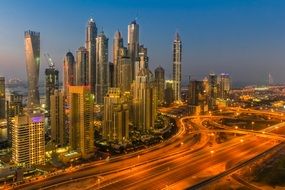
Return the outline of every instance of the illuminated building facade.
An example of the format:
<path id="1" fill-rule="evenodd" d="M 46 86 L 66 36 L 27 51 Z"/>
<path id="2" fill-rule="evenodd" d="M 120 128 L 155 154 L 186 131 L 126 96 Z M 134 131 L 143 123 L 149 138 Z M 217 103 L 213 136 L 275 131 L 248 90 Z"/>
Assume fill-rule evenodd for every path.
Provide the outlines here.
<path id="1" fill-rule="evenodd" d="M 6 107 L 5 92 L 5 77 L 0 76 L 0 119 L 5 119 L 6 117 Z"/>
<path id="2" fill-rule="evenodd" d="M 94 19 L 91 18 L 88 22 L 86 29 L 86 40 L 85 47 L 88 53 L 88 61 L 87 65 L 88 77 L 88 84 L 90 87 L 91 93 L 95 93 L 96 74 L 96 46 L 97 28 Z"/>
<path id="3" fill-rule="evenodd" d="M 94 121 L 93 111 L 94 109 L 94 96 L 91 92 L 88 86 L 69 86 L 69 97 L 68 99 L 70 108 L 69 113 L 69 142 L 71 149 L 80 153 L 81 153 L 82 157 L 86 158 L 92 155 L 94 151 L 94 127 L 93 129 Z"/>
<path id="4" fill-rule="evenodd" d="M 25 34 L 25 50 L 26 68 L 27 72 L 28 90 L 28 107 L 35 107 L 39 106 L 40 103 L 39 98 L 39 85 L 38 87 L 39 79 L 40 59 L 40 33 L 38 32 L 30 31 L 26 31 Z"/>
<path id="5" fill-rule="evenodd" d="M 180 101 L 181 99 L 181 81 L 182 77 L 181 72 L 182 51 L 182 44 L 180 36 L 177 32 L 173 43 L 173 81 L 174 97 L 174 101 Z"/>
<path id="6" fill-rule="evenodd" d="M 86 48 L 82 47 L 80 47 L 76 52 L 76 85 L 79 86 L 85 86 L 89 85 L 89 63 L 88 52 Z"/>
<path id="7" fill-rule="evenodd" d="M 219 80 L 219 92 L 218 97 L 224 100 L 228 99 L 229 97 L 229 93 L 231 88 L 231 84 L 230 75 L 226 73 L 221 73 L 218 80 Z"/>
<path id="8" fill-rule="evenodd" d="M 102 105 L 104 104 L 104 97 L 107 93 L 109 85 L 110 87 L 109 80 L 109 74 L 108 55 L 108 39 L 105 35 L 104 32 L 102 32 L 97 36 L 96 41 L 96 89 L 96 103 Z"/>
<path id="9" fill-rule="evenodd" d="M 129 106 L 119 88 L 109 88 L 107 95 L 104 98 L 104 110 L 103 131 L 103 136 L 106 140 L 111 141 L 116 141 L 122 142 L 128 139 L 129 137 Z"/>
<path id="10" fill-rule="evenodd" d="M 67 141 L 67 129 L 65 123 L 65 119 L 64 100 L 64 95 L 62 91 L 56 90 L 55 90 L 53 95 L 51 95 L 50 100 L 50 107 L 51 113 L 50 111 L 51 129 L 51 138 L 53 142 L 57 145 L 62 146 L 66 145 Z"/>
<path id="11" fill-rule="evenodd" d="M 164 99 L 165 82 L 165 73 L 164 69 L 160 66 L 155 69 L 155 81 L 157 92 L 157 97 L 158 105 L 163 105 L 165 100 Z"/>
<path id="12" fill-rule="evenodd" d="M 135 80 L 136 75 L 135 74 L 135 66 L 138 55 L 139 47 L 139 26 L 136 21 L 137 20 L 133 20 L 128 26 L 128 51 L 131 63 L 131 81 Z"/>
<path id="13" fill-rule="evenodd" d="M 52 65 L 50 65 L 50 67 L 45 70 L 45 76 L 46 94 L 46 110 L 48 111 L 48 115 L 50 115 L 50 98 L 54 93 L 54 91 L 59 89 L 59 71 L 55 69 L 56 68 Z"/>
<path id="14" fill-rule="evenodd" d="M 63 76 L 64 78 L 64 93 L 66 97 L 68 94 L 68 86 L 72 86 L 75 85 L 76 81 L 76 65 L 74 57 L 72 53 L 70 52 L 68 52 L 65 57 L 64 60 Z"/>
<path id="15" fill-rule="evenodd" d="M 15 164 L 24 166 L 29 167 L 35 165 L 45 165 L 45 140 L 44 119 L 44 115 L 39 113 L 25 113 L 25 115 L 17 116 L 15 118 L 14 124 L 12 128 L 12 160 Z"/>
<path id="16" fill-rule="evenodd" d="M 123 39 L 120 32 L 118 30 L 115 34 L 113 41 L 113 62 L 114 66 L 113 75 L 113 82 L 112 80 L 113 87 L 118 87 L 119 85 L 119 60 L 121 56 L 120 49 L 123 48 Z"/>

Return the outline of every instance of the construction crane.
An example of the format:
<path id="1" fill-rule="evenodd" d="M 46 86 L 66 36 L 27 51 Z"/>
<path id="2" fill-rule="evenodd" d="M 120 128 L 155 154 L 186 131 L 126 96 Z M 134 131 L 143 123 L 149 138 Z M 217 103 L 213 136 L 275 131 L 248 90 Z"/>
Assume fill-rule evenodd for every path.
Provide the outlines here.
<path id="1" fill-rule="evenodd" d="M 44 55 L 46 58 L 48 62 L 50 68 L 54 68 L 55 65 L 51 57 L 48 53 L 45 53 Z"/>

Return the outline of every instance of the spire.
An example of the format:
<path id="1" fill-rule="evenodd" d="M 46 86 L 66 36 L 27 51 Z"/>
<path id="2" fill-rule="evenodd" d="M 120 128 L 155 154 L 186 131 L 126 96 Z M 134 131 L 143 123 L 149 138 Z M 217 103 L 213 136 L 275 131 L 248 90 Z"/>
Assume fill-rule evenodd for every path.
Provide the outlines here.
<path id="1" fill-rule="evenodd" d="M 121 34 L 119 30 L 119 28 L 115 33 L 114 38 L 116 39 L 120 39 L 121 38 Z"/>
<path id="2" fill-rule="evenodd" d="M 176 32 L 175 35 L 175 41 L 181 41 L 181 38 L 178 32 Z"/>

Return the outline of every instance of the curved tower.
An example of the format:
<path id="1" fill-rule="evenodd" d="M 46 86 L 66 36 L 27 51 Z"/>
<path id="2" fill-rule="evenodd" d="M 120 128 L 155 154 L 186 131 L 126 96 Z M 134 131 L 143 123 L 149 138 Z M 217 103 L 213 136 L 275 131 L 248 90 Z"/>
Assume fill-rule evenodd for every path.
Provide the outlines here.
<path id="1" fill-rule="evenodd" d="M 25 31 L 25 51 L 26 69 L 27 73 L 28 89 L 28 107 L 34 107 L 39 106 L 40 103 L 39 98 L 39 86 L 38 88 L 39 78 L 40 58 L 40 34 L 41 33 L 32 31 L 28 30 L 30 31 Z"/>

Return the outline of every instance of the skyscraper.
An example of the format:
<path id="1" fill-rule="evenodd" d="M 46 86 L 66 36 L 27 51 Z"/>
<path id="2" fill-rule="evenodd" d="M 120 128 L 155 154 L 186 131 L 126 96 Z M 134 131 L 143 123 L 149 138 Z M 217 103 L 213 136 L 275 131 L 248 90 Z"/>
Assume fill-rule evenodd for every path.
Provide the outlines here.
<path id="1" fill-rule="evenodd" d="M 105 35 L 103 31 L 97 36 L 96 41 L 96 88 L 96 103 L 101 105 L 104 104 L 104 97 L 106 94 L 108 90 L 109 84 L 109 74 L 108 55 L 108 39 Z"/>
<path id="2" fill-rule="evenodd" d="M 188 97 L 188 104 L 190 113 L 198 114 L 203 113 L 203 112 L 208 110 L 207 107 L 207 95 L 205 89 L 204 82 L 202 81 L 193 80 L 195 81 L 190 81 L 188 89 L 189 94 Z"/>
<path id="3" fill-rule="evenodd" d="M 54 65 L 50 65 L 45 71 L 45 76 L 46 94 L 46 110 L 48 111 L 48 115 L 50 115 L 50 98 L 54 93 L 54 91 L 59 89 L 59 74 L 58 70 L 55 69 Z"/>
<path id="4" fill-rule="evenodd" d="M 39 98 L 39 89 L 38 85 L 39 79 L 40 57 L 40 33 L 38 32 L 30 31 L 30 30 L 25 32 L 25 50 L 26 68 L 27 72 L 28 90 L 28 107 L 34 107 L 39 106 L 40 103 Z"/>
<path id="5" fill-rule="evenodd" d="M 12 128 L 12 159 L 15 164 L 28 167 L 35 165 L 41 165 L 45 164 L 45 142 L 44 119 L 44 115 L 39 113 L 28 113 L 28 112 L 24 115 L 15 117 L 15 122 Z"/>
<path id="6" fill-rule="evenodd" d="M 141 69 L 146 68 L 148 69 L 149 68 L 148 65 L 149 59 L 147 53 L 147 48 L 146 48 L 142 45 L 139 46 L 139 51 L 138 56 L 136 60 L 135 69 L 135 76 L 137 76 Z"/>
<path id="7" fill-rule="evenodd" d="M 118 140 L 119 142 L 123 142 L 123 141 L 128 139 L 129 137 L 129 106 L 119 88 L 109 88 L 107 95 L 104 98 L 104 110 L 103 131 L 103 136 L 106 140 L 111 141 Z"/>
<path id="8" fill-rule="evenodd" d="M 173 103 L 174 99 L 174 95 L 173 84 L 173 80 L 166 80 L 165 83 L 165 104 L 167 105 L 171 105 L 169 104 Z"/>
<path id="9" fill-rule="evenodd" d="M 230 79 L 230 75 L 226 73 L 221 73 L 219 77 L 219 88 L 218 97 L 224 100 L 228 99 L 229 98 L 229 94 L 231 85 Z"/>
<path id="10" fill-rule="evenodd" d="M 89 86 L 89 63 L 88 52 L 86 48 L 82 47 L 80 47 L 76 52 L 76 85 L 81 86 L 81 85 L 88 86 Z"/>
<path id="11" fill-rule="evenodd" d="M 95 22 L 92 18 L 88 21 L 88 22 L 86 30 L 86 40 L 85 47 L 88 53 L 88 83 L 89 81 L 88 85 L 90 86 L 91 91 L 94 95 L 95 91 L 96 75 L 96 46 L 97 28 Z"/>
<path id="12" fill-rule="evenodd" d="M 128 26 L 128 51 L 131 63 L 131 79 L 132 81 L 135 80 L 135 63 L 138 56 L 139 46 L 139 26 L 136 22 L 136 20 L 133 20 Z"/>
<path id="13" fill-rule="evenodd" d="M 210 73 L 208 77 L 208 101 L 209 109 L 215 109 L 216 107 L 216 101 L 218 93 L 218 86 L 217 79 L 217 75 L 213 73 Z"/>
<path id="14" fill-rule="evenodd" d="M 163 105 L 164 103 L 164 97 L 165 77 L 165 73 L 164 69 L 160 66 L 155 69 L 155 82 L 157 91 L 157 95 L 158 105 Z"/>
<path id="15" fill-rule="evenodd" d="M 51 127 L 51 138 L 53 142 L 57 145 L 62 146 L 66 145 L 67 141 L 67 129 L 65 125 L 65 120 L 64 99 L 64 95 L 62 91 L 56 90 L 55 90 L 53 94 L 50 98 L 50 107 L 51 113 L 50 111 Z"/>
<path id="16" fill-rule="evenodd" d="M 0 76 L 0 119 L 5 119 L 6 117 L 6 107 L 5 92 L 5 77 Z"/>
<path id="17" fill-rule="evenodd" d="M 132 81 L 130 73 L 131 73 L 131 66 L 130 57 L 128 57 L 127 48 L 123 47 L 121 48 L 120 49 L 120 53 L 118 61 L 118 86 L 123 93 L 127 91 L 130 92 L 131 88 L 131 85 Z"/>
<path id="18" fill-rule="evenodd" d="M 177 32 L 173 43 L 173 78 L 174 96 L 174 101 L 180 101 L 181 99 L 181 78 L 182 80 L 181 73 L 181 69 L 182 51 L 182 44 L 180 36 Z"/>
<path id="19" fill-rule="evenodd" d="M 66 97 L 68 94 L 68 86 L 71 86 L 76 84 L 76 69 L 75 60 L 73 54 L 70 52 L 68 52 L 65 57 L 64 60 L 64 67 L 63 71 L 64 71 L 63 75 L 64 79 L 64 93 Z"/>
<path id="20" fill-rule="evenodd" d="M 23 112 L 23 107 L 24 109 L 23 102 L 23 95 L 18 93 L 19 92 L 11 92 L 10 96 L 9 94 L 7 109 L 7 129 L 8 139 L 9 145 L 12 141 L 12 128 L 13 124 L 12 122 L 13 118 L 17 115 L 21 115 Z"/>
<path id="21" fill-rule="evenodd" d="M 69 117 L 69 141 L 71 149 L 79 152 L 85 158 L 91 156 L 94 151 L 94 130 L 93 126 L 94 121 L 93 117 L 94 101 L 94 95 L 90 92 L 89 87 L 85 86 L 69 86 L 69 97 L 68 99 L 70 108 Z"/>
<path id="22" fill-rule="evenodd" d="M 153 77 L 152 73 L 148 70 L 149 69 L 144 68 L 140 70 L 140 71 L 136 77 L 136 79 L 133 84 L 133 100 L 132 104 L 133 108 L 133 113 L 132 121 L 135 127 L 142 131 L 147 131 L 154 127 L 154 123 L 156 116 L 156 108 L 157 104 L 156 99 L 156 92 L 154 84 Z"/>
<path id="23" fill-rule="evenodd" d="M 118 82 L 119 78 L 118 73 L 119 66 L 118 66 L 120 55 L 120 48 L 123 48 L 123 37 L 122 39 L 120 31 L 117 31 L 114 36 L 113 45 L 113 62 L 114 66 L 113 77 L 114 75 L 112 83 L 114 87 L 118 87 Z"/>

